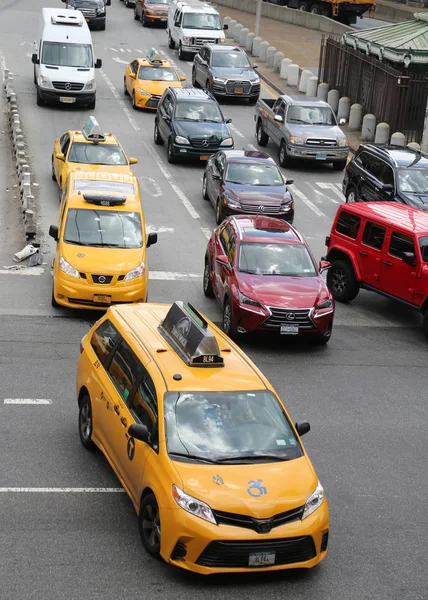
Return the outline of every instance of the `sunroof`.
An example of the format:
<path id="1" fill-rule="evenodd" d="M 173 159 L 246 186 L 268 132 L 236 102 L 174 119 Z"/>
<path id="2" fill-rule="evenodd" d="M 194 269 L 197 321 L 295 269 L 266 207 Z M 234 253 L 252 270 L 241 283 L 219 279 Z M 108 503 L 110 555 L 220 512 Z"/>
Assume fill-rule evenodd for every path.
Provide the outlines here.
<path id="1" fill-rule="evenodd" d="M 261 228 L 252 228 L 250 229 L 244 228 L 245 235 L 249 237 L 259 237 L 278 238 L 278 237 L 290 239 L 296 239 L 294 232 L 288 228 L 269 228 L 265 227 Z"/>

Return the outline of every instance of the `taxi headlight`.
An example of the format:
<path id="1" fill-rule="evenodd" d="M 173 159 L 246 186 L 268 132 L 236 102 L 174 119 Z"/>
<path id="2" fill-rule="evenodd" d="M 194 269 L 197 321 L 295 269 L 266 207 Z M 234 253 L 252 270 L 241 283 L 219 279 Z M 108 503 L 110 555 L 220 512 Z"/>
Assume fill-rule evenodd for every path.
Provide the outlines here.
<path id="1" fill-rule="evenodd" d="M 48 88 L 52 88 L 52 84 L 50 80 L 46 77 L 42 75 L 39 75 L 38 82 L 40 87 Z"/>
<path id="2" fill-rule="evenodd" d="M 172 496 L 179 506 L 191 514 L 215 524 L 217 523 L 210 507 L 205 503 L 187 494 L 175 485 L 172 485 Z"/>
<path id="3" fill-rule="evenodd" d="M 133 280 L 144 275 L 145 271 L 145 262 L 140 262 L 142 263 L 127 273 L 125 277 L 124 276 L 124 281 L 128 281 Z"/>
<path id="4" fill-rule="evenodd" d="M 341 147 L 346 147 L 348 144 L 348 142 L 346 138 L 345 139 L 341 139 L 337 140 L 338 146 Z"/>
<path id="5" fill-rule="evenodd" d="M 220 145 L 221 147 L 225 147 L 233 146 L 233 138 L 229 137 L 222 141 Z"/>
<path id="6" fill-rule="evenodd" d="M 298 144 L 303 145 L 305 142 L 303 138 L 295 136 L 290 136 L 289 140 L 291 144 Z"/>
<path id="7" fill-rule="evenodd" d="M 188 139 L 182 136 L 178 135 L 176 136 L 175 137 L 175 141 L 177 144 L 186 145 L 190 145 L 190 143 Z"/>
<path id="8" fill-rule="evenodd" d="M 80 278 L 80 275 L 77 269 L 70 264 L 61 256 L 59 262 L 59 267 L 61 271 L 67 274 L 76 278 Z"/>
<path id="9" fill-rule="evenodd" d="M 146 96 L 150 97 L 151 95 L 150 93 L 146 91 L 139 88 L 138 91 L 138 93 L 142 96 Z"/>
<path id="10" fill-rule="evenodd" d="M 324 489 L 319 480 L 317 486 L 313 493 L 307 498 L 302 516 L 302 520 L 306 518 L 321 506 L 325 498 L 325 494 Z"/>
<path id="11" fill-rule="evenodd" d="M 95 89 L 95 79 L 91 79 L 93 80 L 89 80 L 85 85 L 85 90 L 91 90 Z"/>

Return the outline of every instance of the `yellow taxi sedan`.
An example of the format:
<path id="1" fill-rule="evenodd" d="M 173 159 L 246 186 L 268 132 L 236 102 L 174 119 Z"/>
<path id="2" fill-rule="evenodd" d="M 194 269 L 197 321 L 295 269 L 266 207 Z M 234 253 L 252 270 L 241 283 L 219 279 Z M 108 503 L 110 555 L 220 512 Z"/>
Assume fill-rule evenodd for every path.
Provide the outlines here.
<path id="1" fill-rule="evenodd" d="M 69 130 L 55 140 L 52 155 L 52 179 L 57 182 L 61 191 L 69 174 L 77 170 L 110 172 L 133 175 L 131 166 L 139 161 L 135 158 L 128 158 L 115 135 L 102 132 L 96 119 L 92 116 L 87 119 L 81 131 Z"/>
<path id="2" fill-rule="evenodd" d="M 182 82 L 187 79 L 179 75 L 173 65 L 167 60 L 163 60 L 159 54 L 152 48 L 146 58 L 137 58 L 127 65 L 124 78 L 124 92 L 126 96 L 131 96 L 133 109 L 142 108 L 156 110 L 160 99 L 165 91 L 168 87 L 183 87 Z"/>

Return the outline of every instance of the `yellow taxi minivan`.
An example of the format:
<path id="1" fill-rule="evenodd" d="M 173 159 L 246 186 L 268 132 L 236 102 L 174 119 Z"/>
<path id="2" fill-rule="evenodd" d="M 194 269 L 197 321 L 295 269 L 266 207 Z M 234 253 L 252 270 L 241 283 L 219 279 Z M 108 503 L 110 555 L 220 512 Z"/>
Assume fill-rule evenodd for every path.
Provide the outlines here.
<path id="1" fill-rule="evenodd" d="M 51 226 L 48 233 L 57 242 L 53 268 L 52 305 L 96 310 L 105 309 L 113 303 L 131 303 L 147 301 L 148 285 L 148 268 L 146 260 L 146 249 L 157 242 L 157 234 L 150 233 L 147 238 L 138 182 L 135 176 L 110 173 L 76 171 L 68 176 L 62 195 L 58 226 Z"/>
<path id="2" fill-rule="evenodd" d="M 171 305 L 153 303 L 111 307 L 82 340 L 76 381 L 79 412 L 79 433 L 82 444 L 89 450 L 98 447 L 104 454 L 132 501 L 136 510 L 142 543 L 149 553 L 179 567 L 202 574 L 275 570 L 313 567 L 326 556 L 329 530 L 328 507 L 323 488 L 299 438 L 311 428 L 307 422 L 293 424 L 275 390 L 248 357 L 219 329 L 188 303 L 178 301 Z"/>

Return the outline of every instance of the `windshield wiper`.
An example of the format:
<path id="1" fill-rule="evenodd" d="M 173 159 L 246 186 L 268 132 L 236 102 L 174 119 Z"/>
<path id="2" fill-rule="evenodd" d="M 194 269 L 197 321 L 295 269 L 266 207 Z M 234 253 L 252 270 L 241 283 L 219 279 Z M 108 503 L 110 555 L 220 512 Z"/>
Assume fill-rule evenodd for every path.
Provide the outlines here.
<path id="1" fill-rule="evenodd" d="M 169 456 L 183 457 L 185 458 L 192 459 L 211 464 L 217 464 L 218 461 L 216 461 L 209 459 L 196 455 L 183 453 L 175 452 L 169 452 Z"/>
<path id="2" fill-rule="evenodd" d="M 266 454 L 258 454 L 256 455 L 247 455 L 232 457 L 222 458 L 217 461 L 218 463 L 233 461 L 252 460 L 256 461 L 257 460 L 267 460 L 284 461 L 288 461 L 292 458 L 284 457 L 280 457 L 276 455 Z"/>
<path id="3" fill-rule="evenodd" d="M 239 272 L 243 273 L 252 274 L 256 274 L 256 272 L 254 271 L 249 270 L 239 269 Z"/>
<path id="4" fill-rule="evenodd" d="M 126 247 L 119 244 L 100 243 L 87 243 L 85 244 L 81 244 L 83 245 L 91 247 L 121 247 L 125 248 Z"/>
<path id="5" fill-rule="evenodd" d="M 290 123 L 292 122 L 301 123 L 309 125 L 311 125 L 311 123 L 301 119 L 294 118 L 290 118 L 288 122 Z"/>
<path id="6" fill-rule="evenodd" d="M 214 119 L 198 119 L 198 121 L 203 122 L 210 122 L 217 123 L 222 122 L 218 119 L 216 120 Z"/>

